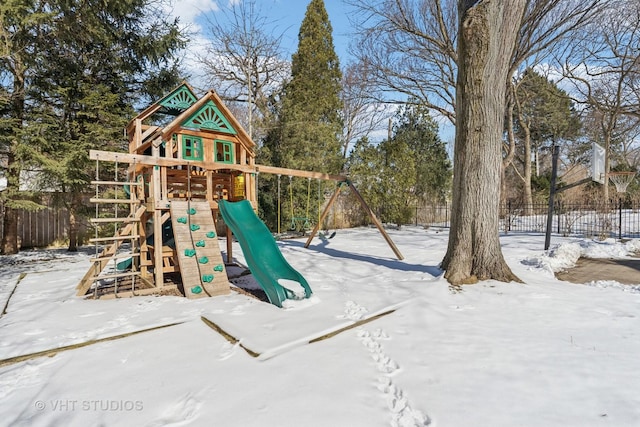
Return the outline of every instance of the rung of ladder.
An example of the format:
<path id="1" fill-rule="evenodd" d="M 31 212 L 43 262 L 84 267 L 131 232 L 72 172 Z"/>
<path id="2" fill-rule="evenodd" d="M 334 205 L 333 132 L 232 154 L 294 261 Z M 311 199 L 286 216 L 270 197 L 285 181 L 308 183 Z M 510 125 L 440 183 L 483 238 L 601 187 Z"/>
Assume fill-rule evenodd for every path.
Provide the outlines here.
<path id="1" fill-rule="evenodd" d="M 99 238 L 90 238 L 89 241 L 90 243 L 102 242 L 119 241 L 124 240 L 137 239 L 141 236 L 138 235 L 128 235 L 124 236 L 103 237 Z"/>
<path id="2" fill-rule="evenodd" d="M 120 222 L 139 222 L 140 220 L 139 218 L 125 217 L 122 217 L 118 218 L 90 218 L 90 222 L 93 223 L 101 223 Z"/>
<path id="3" fill-rule="evenodd" d="M 119 259 L 123 259 L 132 257 L 136 257 L 140 256 L 140 253 L 132 253 L 134 254 L 128 253 L 130 254 L 118 254 L 111 256 L 102 257 L 90 258 L 89 261 L 91 262 L 106 261 Z"/>
<path id="4" fill-rule="evenodd" d="M 110 199 L 94 198 L 90 198 L 90 202 L 93 203 L 105 203 L 126 204 L 133 204 L 138 203 L 138 200 L 133 199 Z"/>
<path id="5" fill-rule="evenodd" d="M 141 183 L 137 182 L 116 181 L 91 181 L 92 186 L 93 185 L 125 185 L 134 186 L 141 185 Z"/>
<path id="6" fill-rule="evenodd" d="M 95 281 L 106 279 L 114 278 L 127 277 L 138 276 L 140 275 L 140 271 L 136 271 L 134 272 L 116 273 L 103 275 L 99 276 L 95 276 L 92 278 L 94 282 Z"/>

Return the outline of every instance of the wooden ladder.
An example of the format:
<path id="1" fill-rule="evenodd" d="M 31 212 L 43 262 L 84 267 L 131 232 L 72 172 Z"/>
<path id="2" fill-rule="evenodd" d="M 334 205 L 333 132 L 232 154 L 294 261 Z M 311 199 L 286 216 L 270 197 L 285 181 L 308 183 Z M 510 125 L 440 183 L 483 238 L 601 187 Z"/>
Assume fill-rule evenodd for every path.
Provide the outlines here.
<path id="1" fill-rule="evenodd" d="M 108 279 L 116 279 L 128 277 L 140 277 L 140 271 L 132 271 L 117 273 L 102 274 L 103 270 L 106 268 L 110 261 L 132 257 L 139 257 L 141 253 L 117 254 L 118 250 L 124 242 L 129 241 L 132 245 L 141 237 L 137 232 L 137 226 L 146 209 L 144 206 L 140 206 L 126 217 L 102 218 L 91 218 L 90 222 L 94 224 L 115 223 L 121 223 L 125 226 L 117 229 L 114 236 L 106 237 L 96 237 L 88 240 L 96 245 L 96 255 L 90 259 L 91 266 L 76 287 L 78 296 L 85 296 L 94 283 L 99 280 Z M 92 203 L 107 204 L 118 204 L 131 203 L 132 208 L 134 203 L 138 203 L 137 200 L 129 199 L 109 199 L 91 198 Z M 96 181 L 92 182 L 97 185 L 101 184 L 114 185 L 137 185 L 137 183 L 123 182 L 115 182 Z M 101 243 L 106 243 L 109 245 L 98 254 L 97 245 Z"/>

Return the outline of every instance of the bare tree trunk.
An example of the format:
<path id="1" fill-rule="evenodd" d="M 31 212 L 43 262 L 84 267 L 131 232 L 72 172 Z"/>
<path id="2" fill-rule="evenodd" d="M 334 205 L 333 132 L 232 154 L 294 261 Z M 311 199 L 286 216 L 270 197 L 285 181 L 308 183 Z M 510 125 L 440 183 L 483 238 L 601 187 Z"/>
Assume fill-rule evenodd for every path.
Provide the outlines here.
<path id="1" fill-rule="evenodd" d="M 505 114 L 506 120 L 507 142 L 504 147 L 505 153 L 502 161 L 501 176 L 500 204 L 502 205 L 507 202 L 507 195 L 506 170 L 513 162 L 515 155 L 515 135 L 513 126 L 514 102 L 515 91 L 512 84 L 509 84 L 509 89 L 506 107 L 506 112 Z"/>
<path id="2" fill-rule="evenodd" d="M 15 162 L 13 153 L 8 153 L 8 159 L 9 167 L 7 170 L 7 187 L 5 191 L 8 196 L 3 202 L 4 208 L 4 215 L 2 219 L 2 228 L 4 231 L 2 235 L 2 242 L 0 242 L 0 255 L 6 255 L 17 254 L 20 249 L 18 246 L 18 210 L 11 208 L 11 194 L 15 194 L 18 190 L 19 180 L 11 170 Z"/>
<path id="3" fill-rule="evenodd" d="M 605 204 L 606 208 L 608 209 L 610 200 L 609 189 L 609 174 L 611 166 L 610 157 L 610 145 L 612 128 L 611 130 L 609 126 L 604 133 L 605 164 L 604 166 L 605 172 L 604 180 L 605 180 L 603 187 L 602 185 L 603 197 Z"/>
<path id="4" fill-rule="evenodd" d="M 523 155 L 523 191 L 524 215 L 532 215 L 532 208 L 533 200 L 531 183 L 532 173 L 532 167 L 531 156 L 532 152 L 531 147 L 531 140 L 530 121 L 523 116 L 521 104 L 518 95 L 517 88 L 514 92 L 514 96 L 516 109 L 516 116 L 519 124 L 524 134 L 522 144 L 524 152 Z"/>
<path id="5" fill-rule="evenodd" d="M 4 233 L 0 246 L 0 254 L 6 255 L 18 253 L 19 249 L 18 234 L 18 212 L 16 208 L 16 201 L 19 201 L 21 167 L 17 157 L 20 133 L 17 129 L 23 127 L 25 107 L 25 78 L 26 72 L 19 55 L 15 60 L 13 78 L 13 84 L 10 105 L 10 114 L 13 121 L 13 137 L 7 151 L 7 159 L 6 176 L 7 184 L 4 197 L 5 215 L 3 219 Z"/>
<path id="6" fill-rule="evenodd" d="M 69 239 L 68 252 L 77 252 L 78 223 L 77 219 L 77 215 L 75 203 L 72 203 L 68 209 L 69 215 Z"/>
<path id="7" fill-rule="evenodd" d="M 18 235 L 18 211 L 12 205 L 17 193 L 19 192 L 19 180 L 20 170 L 13 151 L 13 147 L 9 147 L 7 158 L 7 162 L 8 166 L 6 172 L 7 186 L 5 190 L 6 196 L 4 203 L 5 210 L 3 220 L 3 228 L 4 232 L 0 246 L 0 254 L 5 255 L 15 254 L 19 252 Z"/>
<path id="8" fill-rule="evenodd" d="M 501 135 L 503 130 L 508 72 L 515 47 L 518 30 L 524 11 L 525 2 L 518 0 L 459 0 L 458 71 L 456 90 L 456 135 L 454 157 L 453 214 L 447 252 L 441 266 L 446 270 L 445 277 L 453 284 L 474 283 L 478 280 L 493 279 L 504 281 L 520 281 L 512 272 L 504 260 L 499 241 L 499 210 L 501 154 Z"/>
<path id="9" fill-rule="evenodd" d="M 524 195 L 523 194 L 525 206 L 524 213 L 526 216 L 532 215 L 532 209 L 533 199 L 531 183 L 532 174 L 532 170 L 531 153 L 532 155 L 530 132 L 528 125 L 525 128 L 525 137 L 523 143 L 524 152 L 523 165 L 524 166 L 523 175 L 524 187 L 523 185 Z"/>
<path id="10" fill-rule="evenodd" d="M 3 255 L 15 254 L 19 252 L 18 241 L 18 218 L 17 211 L 5 205 L 5 210 L 3 220 L 3 229 L 4 231 L 0 249 L 0 254 Z"/>

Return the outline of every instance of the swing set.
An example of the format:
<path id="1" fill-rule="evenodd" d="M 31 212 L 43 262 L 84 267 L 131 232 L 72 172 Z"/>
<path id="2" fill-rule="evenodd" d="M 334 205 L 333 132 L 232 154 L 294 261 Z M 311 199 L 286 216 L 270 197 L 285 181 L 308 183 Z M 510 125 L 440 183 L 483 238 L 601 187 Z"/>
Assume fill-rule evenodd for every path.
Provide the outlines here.
<path id="1" fill-rule="evenodd" d="M 307 178 L 307 194 L 305 216 L 294 216 L 294 202 L 292 180 L 292 176 L 289 176 L 289 188 L 291 216 L 290 230 L 306 233 L 305 232 L 311 229 L 311 222 L 309 216 L 310 201 L 311 191 L 311 178 Z M 278 220 L 280 221 L 280 217 Z"/>
<path id="2" fill-rule="evenodd" d="M 313 229 L 314 225 L 310 214 L 311 206 L 311 177 L 307 177 L 306 204 L 304 216 L 295 216 L 295 209 L 293 189 L 293 176 L 289 174 L 289 191 L 290 215 L 289 230 L 305 234 L 307 232 Z M 320 179 L 317 179 L 318 183 L 317 204 L 317 210 L 318 214 L 316 224 L 321 225 L 326 217 L 321 214 L 321 210 L 324 198 Z M 281 234 L 280 224 L 282 223 L 281 206 L 281 175 L 278 175 L 278 192 L 277 196 L 278 212 L 277 218 L 278 228 L 278 235 Z M 327 230 L 318 233 L 321 239 L 332 238 L 336 235 L 336 219 L 334 210 L 333 221 L 333 231 L 330 235 Z M 327 205 L 329 209 L 334 204 L 335 198 L 331 198 Z M 339 187 L 345 185 L 345 181 L 337 183 Z"/>
<path id="3" fill-rule="evenodd" d="M 113 296 L 138 295 L 144 293 L 180 291 L 170 278 L 165 285 L 165 274 L 179 273 L 186 296 L 190 298 L 229 292 L 229 285 L 225 274 L 211 268 L 224 263 L 210 261 L 221 256 L 215 232 L 211 237 L 202 233 L 216 230 L 220 203 L 246 201 L 254 212 L 257 208 L 257 181 L 260 173 L 278 175 L 278 234 L 281 220 L 281 176 L 289 176 L 290 229 L 310 231 L 305 247 L 309 246 L 338 196 L 341 187 L 348 186 L 399 259 L 404 258 L 363 198 L 346 176 L 255 164 L 257 146 L 216 93 L 212 89 L 199 98 L 186 82 L 132 118 L 124 131 L 129 141 L 127 153 L 91 150 L 88 157 L 96 162 L 96 169 L 101 162 L 109 162 L 126 169 L 112 179 L 97 172 L 92 184 L 96 186 L 96 195 L 90 201 L 96 205 L 96 217 L 91 219 L 96 228 L 92 242 L 96 244 L 96 254 L 91 260 L 91 266 L 78 285 L 78 295 L 84 296 L 100 284 L 106 280 L 133 276 L 127 289 L 121 287 L 119 281 L 113 288 Z M 307 178 L 306 210 L 295 216 L 293 177 Z M 320 214 L 323 198 L 320 188 L 323 181 L 337 182 L 338 186 Z M 120 250 L 123 243 L 134 249 L 129 257 L 129 271 L 119 272 L 117 258 L 124 258 Z M 312 184 L 313 179 L 318 180 L 318 219 L 312 219 Z M 114 188 L 129 190 L 126 198 L 110 198 L 107 191 Z M 233 260 L 232 239 L 226 238 L 226 260 Z M 164 227 L 169 223 L 174 233 L 172 247 Z M 181 222 L 184 217 L 199 228 L 195 230 Z M 205 288 L 214 282 L 218 287 L 210 292 Z M 201 265 L 193 265 L 195 257 Z M 216 278 L 209 283 L 211 274 Z M 244 224 L 237 223 L 241 230 Z"/>

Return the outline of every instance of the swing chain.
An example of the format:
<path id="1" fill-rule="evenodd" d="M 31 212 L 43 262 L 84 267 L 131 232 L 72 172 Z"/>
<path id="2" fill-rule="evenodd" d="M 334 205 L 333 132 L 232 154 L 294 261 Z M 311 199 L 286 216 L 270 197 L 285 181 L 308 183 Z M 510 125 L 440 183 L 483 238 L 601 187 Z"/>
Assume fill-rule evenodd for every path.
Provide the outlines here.
<path id="1" fill-rule="evenodd" d="M 310 183 L 312 178 L 308 178 L 307 198 L 307 202 L 306 207 L 305 216 L 296 217 L 294 211 L 294 203 L 292 181 L 292 176 L 289 176 L 289 185 L 290 201 L 291 219 L 290 230 L 296 230 L 300 231 L 305 232 L 311 228 L 311 223 L 309 219 L 310 197 L 311 187 Z"/>

